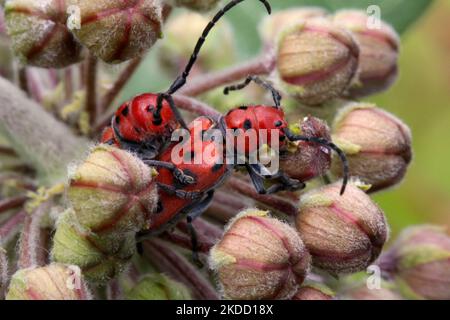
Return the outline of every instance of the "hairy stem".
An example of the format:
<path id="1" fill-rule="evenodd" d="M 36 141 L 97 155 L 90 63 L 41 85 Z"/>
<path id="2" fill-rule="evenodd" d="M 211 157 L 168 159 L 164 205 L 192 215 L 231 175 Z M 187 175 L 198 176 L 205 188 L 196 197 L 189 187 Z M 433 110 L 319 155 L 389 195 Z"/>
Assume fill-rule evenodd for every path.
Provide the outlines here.
<path id="1" fill-rule="evenodd" d="M 23 223 L 26 217 L 27 213 L 25 211 L 21 211 L 15 214 L 1 226 L 0 227 L 0 245 L 4 245 L 10 241 L 20 230 Z"/>
<path id="2" fill-rule="evenodd" d="M 1 200 L 0 201 L 0 214 L 8 211 L 12 209 L 18 208 L 20 207 L 26 202 L 27 198 L 26 196 L 18 196 L 9 198 Z"/>
<path id="3" fill-rule="evenodd" d="M 97 66 L 98 62 L 96 57 L 90 54 L 86 61 L 86 72 L 85 76 L 86 76 L 85 80 L 86 86 L 86 110 L 89 115 L 89 119 L 91 126 L 94 126 L 97 120 L 98 111 L 97 100 Z"/>
<path id="4" fill-rule="evenodd" d="M 238 81 L 250 75 L 268 75 L 275 69 L 275 56 L 273 52 L 269 52 L 251 61 L 231 68 L 226 70 L 203 75 L 199 76 L 195 78 L 183 88 L 179 92 L 180 94 L 188 96 L 196 96 L 216 88 L 222 86 Z"/>
<path id="5" fill-rule="evenodd" d="M 216 117 L 220 115 L 219 112 L 207 104 L 200 101 L 194 98 L 189 97 L 184 95 L 174 95 L 173 98 L 175 103 L 178 108 L 188 111 L 195 114 Z"/>
<path id="6" fill-rule="evenodd" d="M 79 159 L 87 148 L 87 140 L 75 136 L 73 132 L 64 124 L 58 121 L 51 115 L 44 110 L 41 106 L 27 98 L 20 90 L 7 80 L 0 78 L 0 130 L 10 142 L 10 144 L 21 158 L 37 170 L 38 176 L 43 184 L 52 184 L 64 180 L 66 175 L 67 165 L 71 162 Z"/>
<path id="7" fill-rule="evenodd" d="M 0 300 L 4 298 L 8 284 L 9 280 L 9 272 L 8 263 L 7 252 L 1 246 L 0 249 Z"/>
<path id="8" fill-rule="evenodd" d="M 131 61 L 125 68 L 119 76 L 113 86 L 104 96 L 101 101 L 99 109 L 101 115 L 107 110 L 111 105 L 126 84 L 140 65 L 143 59 L 142 56 Z"/>
<path id="9" fill-rule="evenodd" d="M 29 95 L 28 76 L 26 67 L 20 66 L 18 70 L 18 74 L 19 88 L 28 95 Z"/>
<path id="10" fill-rule="evenodd" d="M 194 290 L 194 293 L 197 298 L 213 300 L 218 300 L 218 294 L 207 279 L 191 264 L 181 255 L 175 251 L 167 244 L 163 241 L 157 239 L 153 239 L 144 242 L 144 251 L 149 261 L 162 271 L 166 272 L 179 281 L 183 282 Z"/>

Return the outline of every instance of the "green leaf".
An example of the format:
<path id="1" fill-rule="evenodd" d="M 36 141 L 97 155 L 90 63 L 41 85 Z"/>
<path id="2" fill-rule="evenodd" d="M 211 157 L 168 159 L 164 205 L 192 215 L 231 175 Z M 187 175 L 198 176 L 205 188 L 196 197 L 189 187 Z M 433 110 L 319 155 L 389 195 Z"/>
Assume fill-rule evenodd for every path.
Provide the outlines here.
<path id="1" fill-rule="evenodd" d="M 370 5 L 376 5 L 380 7 L 381 11 L 381 18 L 393 25 L 398 32 L 402 33 L 416 20 L 423 14 L 426 9 L 432 2 L 432 0 L 269 0 L 274 10 L 305 6 L 316 6 L 325 8 L 332 12 L 340 9 L 349 8 L 357 8 L 366 10 Z M 228 16 L 235 28 L 237 40 L 241 53 L 243 57 L 248 57 L 257 53 L 260 47 L 259 37 L 257 31 L 257 27 L 263 16 L 266 15 L 264 8 L 259 1 L 251 1 L 249 0 L 241 4 L 240 8 L 229 13 Z"/>

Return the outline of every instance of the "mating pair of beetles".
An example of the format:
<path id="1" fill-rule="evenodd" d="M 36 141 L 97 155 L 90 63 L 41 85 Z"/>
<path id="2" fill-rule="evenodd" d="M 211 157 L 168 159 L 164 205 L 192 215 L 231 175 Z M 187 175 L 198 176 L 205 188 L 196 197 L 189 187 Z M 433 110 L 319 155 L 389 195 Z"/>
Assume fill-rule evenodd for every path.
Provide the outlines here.
<path id="1" fill-rule="evenodd" d="M 171 96 L 185 84 L 202 46 L 212 28 L 226 12 L 244 0 L 233 0 L 220 10 L 205 28 L 183 73 L 177 78 L 166 92 L 157 94 L 149 93 L 138 96 L 120 106 L 112 119 L 111 126 L 105 129 L 101 141 L 135 153 L 148 165 L 158 169 L 156 180 L 159 190 L 159 201 L 157 210 L 153 215 L 149 230 L 139 236 L 142 238 L 163 232 L 186 216 L 190 229 L 195 253 L 196 241 L 195 232 L 191 224 L 192 220 L 206 210 L 212 199 L 215 190 L 237 166 L 243 166 L 248 172 L 257 191 L 263 195 L 284 190 L 296 191 L 305 187 L 303 182 L 292 179 L 280 171 L 272 175 L 260 164 L 224 164 L 218 159 L 224 155 L 217 150 L 211 154 L 219 160 L 208 159 L 208 162 L 174 164 L 171 157 L 173 149 L 179 142 L 170 141 L 175 130 L 182 128 L 189 130 L 190 137 L 181 157 L 193 158 L 196 152 L 202 152 L 207 148 L 216 146 L 217 141 L 203 139 L 199 146 L 195 141 L 193 123 L 187 127 Z M 260 130 L 277 130 L 279 134 L 279 146 L 281 151 L 286 148 L 288 141 L 304 141 L 324 146 L 337 152 L 344 166 L 344 177 L 341 194 L 344 193 L 348 175 L 348 163 L 344 153 L 330 141 L 317 137 L 296 135 L 291 132 L 280 104 L 281 96 L 271 85 L 256 77 L 250 76 L 241 84 L 225 88 L 225 95 L 230 91 L 244 89 L 252 80 L 272 92 L 274 106 L 254 105 L 235 108 L 217 119 L 203 116 L 193 121 L 201 124 L 202 133 L 212 129 L 219 129 L 226 138 L 226 129 L 233 129 L 236 136 L 250 129 L 256 130 L 258 144 L 252 145 L 246 143 L 234 146 L 236 152 L 243 152 L 247 156 L 265 143 L 271 148 L 270 139 L 260 141 Z M 259 0 L 271 14 L 271 6 L 264 0 Z M 269 188 L 265 188 L 264 183 L 267 179 L 274 182 Z"/>

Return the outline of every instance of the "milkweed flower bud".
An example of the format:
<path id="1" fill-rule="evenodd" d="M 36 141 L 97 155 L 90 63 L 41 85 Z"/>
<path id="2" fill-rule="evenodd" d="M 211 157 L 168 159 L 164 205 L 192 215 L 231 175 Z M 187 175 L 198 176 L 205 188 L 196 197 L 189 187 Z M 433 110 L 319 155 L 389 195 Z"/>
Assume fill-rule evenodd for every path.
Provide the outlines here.
<path id="1" fill-rule="evenodd" d="M 358 284 L 344 290 L 339 296 L 339 300 L 403 300 L 402 296 L 398 293 L 395 284 L 384 281 L 382 281 L 379 288 L 369 288 L 366 282 Z"/>
<path id="2" fill-rule="evenodd" d="M 370 28 L 370 18 L 364 11 L 352 10 L 344 10 L 337 13 L 334 17 L 334 22 L 339 25 L 349 30 L 354 36 L 360 48 L 360 56 L 359 67 L 356 78 L 353 85 L 349 89 L 348 95 L 351 97 L 361 97 L 383 91 L 390 87 L 395 81 L 397 77 L 397 64 L 400 42 L 399 37 L 395 30 L 389 25 L 384 22 L 380 21 L 380 26 L 376 28 Z"/>
<path id="3" fill-rule="evenodd" d="M 278 44 L 277 61 L 277 66 L 279 78 L 284 89 L 302 103 L 308 105 L 318 105 L 341 95 L 349 85 L 357 70 L 359 54 L 359 49 L 352 36 L 344 29 L 335 25 L 326 19 L 317 18 L 298 23 L 281 33 Z"/>
<path id="4" fill-rule="evenodd" d="M 191 296 L 189 291 L 183 284 L 176 281 L 163 274 L 150 274 L 145 276 L 137 283 L 135 287 L 125 294 L 128 300 L 190 300 Z"/>
<path id="5" fill-rule="evenodd" d="M 120 274 L 127 266 L 135 252 L 136 244 L 134 233 L 128 233 L 109 235 L 97 235 L 84 228 L 79 224 L 73 211 L 70 209 L 62 215 L 58 221 L 55 234 L 53 240 L 52 259 L 57 262 L 75 265 L 80 267 L 86 279 L 91 282 L 102 284 Z"/>
<path id="6" fill-rule="evenodd" d="M 80 28 L 74 28 L 72 31 L 82 44 L 86 46 L 93 54 L 108 63 L 119 63 L 139 56 L 153 45 L 158 39 L 162 37 L 162 7 L 160 1 L 156 0 L 130 1 L 112 0 L 70 0 L 71 3 L 79 7 L 80 17 Z"/>
<path id="7" fill-rule="evenodd" d="M 288 150 L 286 154 L 280 156 L 280 169 L 292 178 L 302 181 L 307 181 L 316 177 L 323 176 L 330 167 L 331 165 L 331 150 L 325 147 L 312 143 L 298 141 L 293 144 L 293 148 Z M 300 134 L 305 136 L 322 138 L 327 140 L 331 140 L 330 129 L 324 121 L 314 117 L 306 117 L 300 124 Z"/>
<path id="8" fill-rule="evenodd" d="M 379 207 L 371 200 L 369 196 L 356 186 L 355 181 L 349 184 L 344 195 L 340 196 L 341 181 L 309 192 L 301 197 L 299 213 L 296 219 L 296 227 L 312 257 L 314 266 L 325 270 L 334 275 L 346 273 L 352 273 L 364 270 L 378 257 L 388 236 L 388 227 L 383 213 Z"/>
<path id="9" fill-rule="evenodd" d="M 375 191 L 390 187 L 400 182 L 405 174 L 412 157 L 411 140 L 411 131 L 402 121 L 393 115 L 371 104 L 361 103 L 352 103 L 340 111 L 334 122 L 333 135 L 334 140 L 343 150 L 347 155 L 350 166 L 350 174 L 371 185 L 370 191 Z M 333 163 L 332 172 L 339 177 L 342 173 L 342 169 Z"/>
<path id="10" fill-rule="evenodd" d="M 127 151 L 104 145 L 94 147 L 87 159 L 72 173 L 67 195 L 74 210 L 78 221 L 84 227 L 95 233 L 109 233 L 136 232 L 146 228 L 150 215 L 155 209 L 157 202 L 157 188 L 153 178 L 153 171 L 138 158 Z"/>
<path id="11" fill-rule="evenodd" d="M 332 300 L 335 295 L 331 289 L 324 285 L 319 283 L 307 282 L 301 286 L 297 292 L 292 298 L 292 300 Z"/>
<path id="12" fill-rule="evenodd" d="M 278 37 L 280 33 L 291 26 L 303 21 L 309 19 L 320 17 L 326 17 L 327 13 L 325 9 L 318 7 L 303 7 L 299 8 L 293 8 L 285 10 L 278 11 L 273 13 L 269 16 L 265 17 L 260 26 L 259 31 L 264 43 L 269 44 L 276 43 Z"/>
<path id="13" fill-rule="evenodd" d="M 72 35 L 66 26 L 66 21 L 67 17 L 66 12 L 67 7 L 65 1 L 49 0 L 38 1 L 32 0 L 10 0 L 5 5 L 5 10 L 8 33 L 11 37 L 13 50 L 23 63 L 40 67 L 49 68 L 62 68 L 80 61 L 82 48 Z"/>
<path id="14" fill-rule="evenodd" d="M 270 217 L 267 212 L 254 209 L 249 209 L 242 212 L 228 224 L 223 237 L 213 248 L 210 253 L 210 267 L 217 272 L 219 281 L 225 298 L 230 299 L 244 299 L 248 300 L 265 299 L 288 299 L 293 296 L 304 279 L 309 269 L 310 257 L 303 244 L 297 232 L 287 224 Z"/>
<path id="15" fill-rule="evenodd" d="M 180 7 L 185 7 L 189 9 L 198 11 L 202 12 L 211 10 L 216 7 L 220 0 L 166 0 L 167 3 L 173 6 Z"/>
<path id="16" fill-rule="evenodd" d="M 162 66 L 171 74 L 178 75 L 180 71 L 184 67 L 191 55 L 193 48 L 199 37 L 210 20 L 208 17 L 194 12 L 187 12 L 178 15 L 169 20 L 164 30 L 165 38 L 160 47 L 159 56 Z M 194 67 L 194 71 L 200 71 L 220 69 L 231 64 L 235 59 L 235 47 L 233 31 L 229 23 L 225 20 L 216 26 L 214 31 L 202 47 L 202 51 Z"/>
<path id="17" fill-rule="evenodd" d="M 91 295 L 81 275 L 80 269 L 75 266 L 54 263 L 43 267 L 24 269 L 18 271 L 13 275 L 6 298 L 6 300 L 88 300 L 92 299 Z"/>
<path id="18" fill-rule="evenodd" d="M 450 300 L 450 238 L 445 229 L 441 227 L 428 225 L 411 227 L 403 231 L 390 250 L 380 258 L 380 266 L 390 272 L 398 284 L 403 295 L 408 298 L 413 299 L 417 299 Z"/>

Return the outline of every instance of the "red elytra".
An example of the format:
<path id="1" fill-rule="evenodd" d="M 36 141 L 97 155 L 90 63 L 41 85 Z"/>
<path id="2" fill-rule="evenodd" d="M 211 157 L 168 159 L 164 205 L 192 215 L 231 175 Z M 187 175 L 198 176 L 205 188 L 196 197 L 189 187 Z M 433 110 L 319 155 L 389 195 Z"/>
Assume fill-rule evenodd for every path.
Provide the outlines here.
<path id="1" fill-rule="evenodd" d="M 174 143 L 161 154 L 158 158 L 159 161 L 173 163 L 174 158 L 172 152 L 179 151 L 178 156 L 185 160 L 180 163 L 175 163 L 177 168 L 187 172 L 196 179 L 196 184 L 185 186 L 178 186 L 180 190 L 205 194 L 209 191 L 215 189 L 228 176 L 229 170 L 223 159 L 224 152 L 221 144 L 211 140 L 204 141 L 195 134 L 211 129 L 217 128 L 217 122 L 207 117 L 198 117 L 189 125 L 190 135 L 189 140 L 186 141 L 183 149 L 173 150 L 179 143 Z M 150 226 L 149 232 L 158 233 L 165 230 L 177 222 L 188 214 L 191 208 L 196 202 L 191 199 L 183 199 L 171 194 L 160 188 L 159 191 L 159 211 L 153 215 L 149 224 Z M 159 168 L 156 183 L 172 186 L 177 186 L 177 182 L 174 177 L 172 172 L 164 168 Z M 199 164 L 194 163 L 194 157 L 203 156 Z M 194 124 L 200 124 L 200 130 L 194 128 Z"/>
<path id="2" fill-rule="evenodd" d="M 235 150 L 238 152 L 248 154 L 255 151 L 264 144 L 272 145 L 272 130 L 277 130 L 279 133 L 279 146 L 282 147 L 285 143 L 285 134 L 283 130 L 288 127 L 284 112 L 281 108 L 271 107 L 260 105 L 253 106 L 241 107 L 230 110 L 225 117 L 225 122 L 228 129 L 239 130 L 239 135 L 248 130 L 253 129 L 256 135 L 257 143 L 250 143 L 250 139 L 246 136 L 245 140 L 235 138 Z M 267 134 L 263 134 L 261 130 L 266 130 Z"/>

